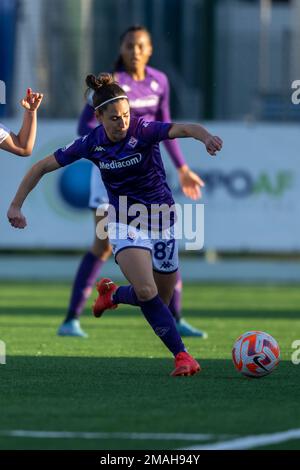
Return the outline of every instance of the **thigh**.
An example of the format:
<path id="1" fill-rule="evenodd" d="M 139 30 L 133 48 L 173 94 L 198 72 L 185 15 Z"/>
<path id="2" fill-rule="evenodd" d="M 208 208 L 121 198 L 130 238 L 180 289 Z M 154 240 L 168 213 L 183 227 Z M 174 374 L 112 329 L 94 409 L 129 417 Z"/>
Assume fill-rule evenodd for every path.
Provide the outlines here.
<path id="1" fill-rule="evenodd" d="M 153 276 L 151 252 L 147 249 L 130 247 L 129 248 L 125 248 L 116 254 L 116 260 L 120 267 L 124 275 L 133 287 L 139 299 L 139 293 L 143 294 L 146 292 L 150 298 L 155 296 L 157 294 L 157 290 Z"/>

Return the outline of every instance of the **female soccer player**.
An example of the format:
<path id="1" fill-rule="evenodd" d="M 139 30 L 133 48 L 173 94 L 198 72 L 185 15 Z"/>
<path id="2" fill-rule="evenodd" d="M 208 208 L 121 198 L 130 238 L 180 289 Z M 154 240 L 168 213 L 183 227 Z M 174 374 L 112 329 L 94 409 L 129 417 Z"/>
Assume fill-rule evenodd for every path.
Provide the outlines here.
<path id="1" fill-rule="evenodd" d="M 10 131 L 7 127 L 0 123 L 0 148 L 13 154 L 25 157 L 31 155 L 35 143 L 37 124 L 37 114 L 36 112 L 40 105 L 43 98 L 43 94 L 31 92 L 33 91 L 28 87 L 26 95 L 21 101 L 21 105 L 25 108 L 22 127 L 17 135 Z"/>
<path id="2" fill-rule="evenodd" d="M 102 280 L 97 287 L 99 295 L 94 307 L 94 316 L 101 316 L 105 309 L 114 308 L 120 303 L 139 306 L 149 324 L 175 357 L 175 368 L 171 375 L 192 375 L 200 371 L 200 367 L 196 360 L 188 354 L 179 334 L 174 320 L 168 307 L 175 286 L 178 260 L 177 240 L 174 236 L 174 220 L 171 216 L 174 202 L 167 182 L 159 148 L 159 141 L 176 138 L 191 137 L 204 143 L 209 154 L 214 155 L 222 148 L 221 138 L 212 136 L 199 124 L 179 124 L 146 121 L 142 118 L 130 118 L 129 100 L 125 92 L 113 79 L 111 75 L 105 74 L 97 78 L 93 75 L 86 76 L 87 87 L 94 89 L 93 103 L 100 125 L 89 134 L 75 141 L 35 164 L 24 178 L 8 211 L 8 218 L 12 226 L 23 229 L 26 225 L 26 220 L 21 211 L 22 206 L 29 193 L 36 185 L 43 175 L 83 158 L 90 160 L 99 168 L 109 199 L 109 236 L 112 243 L 115 258 L 130 285 L 118 287 L 110 280 Z M 143 229 L 138 229 L 131 226 L 133 208 L 137 204 L 146 209 Z M 151 212 L 156 205 L 164 206 L 162 221 Z M 159 233 L 159 240 L 152 236 L 153 230 Z"/>
<path id="3" fill-rule="evenodd" d="M 150 34 L 143 26 L 133 26 L 126 30 L 121 37 L 120 55 L 115 68 L 114 77 L 128 95 L 132 117 L 143 117 L 148 121 L 156 120 L 170 122 L 169 97 L 169 83 L 165 74 L 147 65 L 152 53 L 152 43 Z M 96 236 L 92 247 L 83 257 L 75 278 L 67 314 L 63 324 L 59 327 L 58 334 L 65 336 L 87 336 L 80 326 L 79 318 L 88 297 L 103 265 L 111 253 L 111 248 L 108 238 L 100 238 Z M 197 175 L 191 171 L 187 165 L 176 140 L 165 140 L 165 146 L 177 170 L 181 186 L 185 195 L 195 200 L 201 196 L 200 187 L 205 185 Z M 194 328 L 181 317 L 181 296 L 182 284 L 180 274 L 178 270 L 176 284 L 169 308 L 177 322 L 177 328 L 182 336 L 197 336 L 201 338 L 206 338 L 208 334 Z M 101 217 L 96 215 L 96 210 L 99 206 L 104 209 L 107 205 L 108 199 L 104 184 L 99 180 L 98 169 L 93 167 L 91 181 L 91 190 L 89 206 L 95 211 L 95 224 L 101 221 Z M 78 130 L 79 135 L 83 136 L 87 134 L 98 125 L 90 95 L 89 102 L 85 107 L 80 118 Z"/>

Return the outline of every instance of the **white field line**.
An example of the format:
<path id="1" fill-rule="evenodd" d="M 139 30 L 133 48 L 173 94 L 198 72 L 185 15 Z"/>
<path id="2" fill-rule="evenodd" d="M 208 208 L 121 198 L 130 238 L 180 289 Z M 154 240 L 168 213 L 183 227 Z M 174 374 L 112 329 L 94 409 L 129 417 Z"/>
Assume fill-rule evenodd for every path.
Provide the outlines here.
<path id="1" fill-rule="evenodd" d="M 295 439 L 300 439 L 300 428 L 277 433 L 260 435 L 248 436 L 243 437 L 225 441 L 212 444 L 204 445 L 197 445 L 190 447 L 181 450 L 244 450 L 262 446 L 276 444 Z"/>
<path id="2" fill-rule="evenodd" d="M 112 439 L 135 440 L 168 440 L 191 441 L 207 441 L 215 439 L 216 436 L 209 434 L 196 434 L 174 433 L 137 433 L 109 432 L 70 432 L 48 431 L 15 430 L 0 430 L 0 436 L 11 437 L 39 438 L 54 439 Z"/>

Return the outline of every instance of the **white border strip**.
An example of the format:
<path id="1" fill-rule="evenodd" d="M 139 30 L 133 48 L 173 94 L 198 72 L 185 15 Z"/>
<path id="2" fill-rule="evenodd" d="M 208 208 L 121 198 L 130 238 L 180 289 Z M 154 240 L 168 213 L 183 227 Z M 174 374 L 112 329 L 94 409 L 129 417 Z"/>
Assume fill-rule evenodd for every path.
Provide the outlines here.
<path id="1" fill-rule="evenodd" d="M 181 450 L 244 450 L 262 446 L 265 445 L 270 445 L 279 443 L 295 439 L 300 439 L 300 427 L 299 429 L 295 429 L 277 433 L 252 436 L 248 436 L 231 440 L 208 445 L 204 446 L 193 446 Z"/>
<path id="2" fill-rule="evenodd" d="M 204 434 L 195 434 L 173 433 L 127 433 L 117 432 L 113 433 L 105 432 L 65 432 L 24 430 L 0 430 L 0 436 L 9 437 L 37 438 L 56 439 L 113 439 L 136 440 L 167 440 L 190 441 L 208 441 L 216 438 L 216 435 Z"/>

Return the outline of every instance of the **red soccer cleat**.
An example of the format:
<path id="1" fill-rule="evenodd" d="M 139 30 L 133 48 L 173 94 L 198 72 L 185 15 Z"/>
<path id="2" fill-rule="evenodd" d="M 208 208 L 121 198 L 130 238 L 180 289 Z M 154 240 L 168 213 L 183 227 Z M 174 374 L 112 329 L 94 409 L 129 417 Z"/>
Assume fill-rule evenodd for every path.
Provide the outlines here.
<path id="1" fill-rule="evenodd" d="M 175 360 L 175 368 L 173 372 L 172 371 L 171 376 L 190 376 L 195 374 L 201 371 L 200 365 L 198 363 L 193 357 L 186 352 L 181 352 L 176 355 Z"/>
<path id="2" fill-rule="evenodd" d="M 96 318 L 100 317 L 106 309 L 116 309 L 118 306 L 118 304 L 114 304 L 112 300 L 112 294 L 119 288 L 110 278 L 104 278 L 96 284 L 96 288 L 99 294 L 93 305 L 93 313 Z"/>

